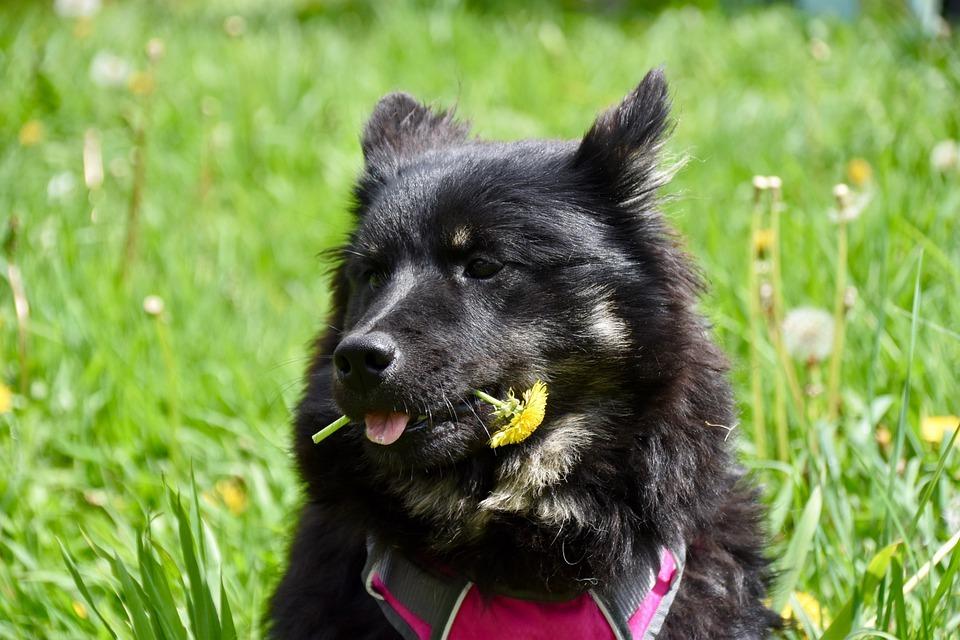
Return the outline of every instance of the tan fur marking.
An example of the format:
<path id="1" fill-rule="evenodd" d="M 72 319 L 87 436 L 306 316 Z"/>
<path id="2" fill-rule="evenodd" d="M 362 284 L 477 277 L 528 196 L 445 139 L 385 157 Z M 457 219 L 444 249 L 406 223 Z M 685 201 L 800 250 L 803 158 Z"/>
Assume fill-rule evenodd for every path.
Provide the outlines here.
<path id="1" fill-rule="evenodd" d="M 544 496 L 537 504 L 535 514 L 538 518 L 548 524 L 561 525 L 573 521 L 584 524 L 586 520 L 580 506 L 574 498 L 570 496 L 556 493 L 552 493 Z"/>
<path id="2" fill-rule="evenodd" d="M 595 305 L 592 311 L 590 328 L 592 333 L 604 345 L 612 348 L 621 349 L 629 346 L 629 329 L 625 321 L 619 316 L 612 300 L 608 299 L 603 299 Z"/>
<path id="3" fill-rule="evenodd" d="M 498 472 L 498 482 L 493 492 L 478 505 L 481 511 L 494 511 L 520 513 L 539 512 L 541 501 L 547 499 L 553 487 L 562 482 L 579 461 L 582 449 L 589 444 L 592 434 L 586 426 L 589 418 L 584 415 L 577 414 L 566 416 L 548 427 L 546 437 L 531 449 L 519 449 L 514 455 L 503 462 Z M 544 513 L 556 513 L 556 508 L 547 508 Z"/>
<path id="4" fill-rule="evenodd" d="M 459 227 L 453 231 L 450 242 L 453 248 L 460 249 L 465 249 L 469 245 L 470 239 L 470 230 L 466 227 Z"/>

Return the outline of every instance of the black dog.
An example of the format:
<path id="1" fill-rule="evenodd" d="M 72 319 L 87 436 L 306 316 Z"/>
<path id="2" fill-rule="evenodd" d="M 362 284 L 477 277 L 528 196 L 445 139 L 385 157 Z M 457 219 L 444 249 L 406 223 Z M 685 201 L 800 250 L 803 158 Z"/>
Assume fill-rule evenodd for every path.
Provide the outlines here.
<path id="1" fill-rule="evenodd" d="M 486 599 L 501 595 L 546 602 L 565 601 L 662 570 L 663 549 L 673 550 L 682 568 L 658 639 L 763 638 L 780 620 L 762 604 L 769 576 L 758 496 L 733 458 L 729 430 L 736 421 L 725 360 L 695 306 L 703 284 L 657 208 L 657 190 L 668 177 L 658 170 L 657 153 L 668 125 L 668 86 L 656 69 L 618 106 L 602 113 L 581 141 L 494 142 L 469 139 L 467 126 L 400 93 L 381 99 L 363 133 L 364 170 L 355 189 L 357 228 L 342 251 L 334 279 L 333 329 L 320 338 L 296 418 L 295 451 L 307 494 L 286 573 L 271 601 L 269 633 L 278 638 L 399 638 L 395 620 L 365 588 L 361 576 L 370 549 L 377 545 L 438 579 L 470 581 Z M 544 423 L 526 441 L 495 449 L 489 448 L 490 407 L 474 400 L 474 388 L 503 398 L 508 389 L 525 390 L 540 378 L 550 391 Z M 317 446 L 310 435 L 344 413 L 355 421 Z M 562 637 L 547 628 L 542 637 Z"/>

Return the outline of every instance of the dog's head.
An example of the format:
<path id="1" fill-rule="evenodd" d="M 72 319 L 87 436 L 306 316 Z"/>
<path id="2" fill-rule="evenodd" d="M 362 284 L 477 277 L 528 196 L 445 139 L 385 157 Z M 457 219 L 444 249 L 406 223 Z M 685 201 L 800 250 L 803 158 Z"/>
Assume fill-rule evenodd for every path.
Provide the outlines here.
<path id="1" fill-rule="evenodd" d="M 402 94 L 390 94 L 378 103 L 362 137 L 365 167 L 356 189 L 358 225 L 342 252 L 337 279 L 338 333 L 331 342 L 333 394 L 340 411 L 365 425 L 368 455 L 389 466 L 434 466 L 457 461 L 487 446 L 491 409 L 475 400 L 473 389 L 503 397 L 508 389 L 521 390 L 542 378 L 551 393 L 543 430 L 570 415 L 611 410 L 611 397 L 627 403 L 671 374 L 684 332 L 677 329 L 693 299 L 698 283 L 655 209 L 655 192 L 664 179 L 657 167 L 657 152 L 668 123 L 668 92 L 661 72 L 655 69 L 619 105 L 601 114 L 583 139 L 575 142 L 531 141 L 504 143 L 469 139 L 467 126 Z"/>

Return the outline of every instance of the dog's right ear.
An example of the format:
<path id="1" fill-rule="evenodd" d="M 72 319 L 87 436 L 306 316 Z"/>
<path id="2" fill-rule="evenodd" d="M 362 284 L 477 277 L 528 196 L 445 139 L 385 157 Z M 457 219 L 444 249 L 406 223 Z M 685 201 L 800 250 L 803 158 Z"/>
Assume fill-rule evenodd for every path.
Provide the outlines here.
<path id="1" fill-rule="evenodd" d="M 366 125 L 362 137 L 362 148 L 367 168 L 376 167 L 385 164 L 395 164 L 400 159 L 421 153 L 429 149 L 452 145 L 462 142 L 467 138 L 470 126 L 455 119 L 452 110 L 434 110 L 424 105 L 406 93 L 396 92 L 387 95 L 380 99 Z"/>
<path id="2" fill-rule="evenodd" d="M 648 72 L 639 85 L 616 106 L 601 113 L 581 142 L 574 157 L 575 166 L 585 172 L 591 182 L 611 191 L 622 202 L 640 202 L 660 186 L 663 178 L 657 174 L 658 153 L 664 137 L 670 126 L 668 86 L 661 68 L 655 68 Z"/>

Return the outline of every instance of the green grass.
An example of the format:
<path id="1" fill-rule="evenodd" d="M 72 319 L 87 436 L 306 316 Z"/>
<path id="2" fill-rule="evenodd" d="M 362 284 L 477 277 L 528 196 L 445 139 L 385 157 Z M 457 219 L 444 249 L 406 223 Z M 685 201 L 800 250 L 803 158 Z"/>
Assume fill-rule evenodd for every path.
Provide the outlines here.
<path id="1" fill-rule="evenodd" d="M 775 598 L 789 601 L 794 590 L 812 595 L 836 624 L 828 638 L 862 627 L 885 629 L 899 638 L 950 638 L 960 629 L 959 553 L 946 557 L 904 598 L 901 588 L 954 532 L 960 520 L 960 456 L 921 438 L 921 416 L 959 413 L 960 329 L 960 171 L 942 175 L 930 169 L 929 152 L 940 139 L 960 137 L 960 58 L 956 40 L 930 40 L 892 15 L 877 15 L 853 24 L 811 20 L 784 7 L 727 14 L 681 9 L 637 16 L 465 9 L 454 1 L 434 9 L 374 9 L 345 2 L 308 12 L 287 3 L 110 3 L 87 27 L 56 17 L 45 3 L 14 3 L 0 11 L 0 223 L 21 220 L 16 262 L 30 306 L 25 363 L 17 353 L 18 322 L 8 284 L 0 281 L 0 379 L 14 391 L 13 410 L 0 416 L 0 638 L 109 637 L 63 559 L 62 544 L 93 603 L 119 637 L 181 637 L 174 618 L 204 637 L 230 637 L 230 617 L 240 638 L 257 637 L 265 599 L 282 566 L 285 541 L 300 494 L 287 450 L 289 414 L 297 396 L 307 343 L 322 324 L 329 300 L 319 252 L 344 237 L 350 184 L 360 165 L 358 129 L 379 95 L 399 87 L 439 104 L 456 103 L 480 135 L 497 138 L 582 136 L 598 109 L 619 99 L 654 65 L 665 64 L 673 89 L 677 127 L 666 151 L 690 159 L 671 186 L 668 214 L 685 235 L 713 287 L 703 304 L 734 363 L 744 459 L 764 483 L 784 582 Z M 759 458 L 752 429 L 748 268 L 753 174 L 776 174 L 783 178 L 782 250 L 785 306 L 833 306 L 837 250 L 831 190 L 853 157 L 873 166 L 873 201 L 850 226 L 849 281 L 860 294 L 848 317 L 840 421 L 826 421 L 822 395 L 811 400 L 808 416 L 788 409 L 788 459 L 774 460 L 777 356 L 766 338 L 758 345 L 769 454 Z M 96 52 L 109 49 L 147 70 L 145 43 L 162 37 L 167 53 L 153 68 L 157 87 L 149 97 L 91 84 L 88 70 Z M 121 278 L 137 130 L 143 131 L 145 170 L 135 256 Z M 83 181 L 82 147 L 88 128 L 100 136 L 106 173 L 102 187 L 89 193 Z M 75 189 L 58 200 L 47 197 L 50 178 L 67 170 L 75 177 Z M 27 148 L 17 139 L 30 120 L 42 122 L 43 140 Z M 228 38 L 223 19 L 235 10 L 246 17 L 245 34 Z M 160 295 L 166 308 L 158 317 L 143 312 L 145 296 Z M 827 42 L 830 57 L 819 61 L 810 54 L 813 37 Z M 221 611 L 220 576 L 233 616 Z M 186 497 L 182 511 L 166 487 Z"/>

